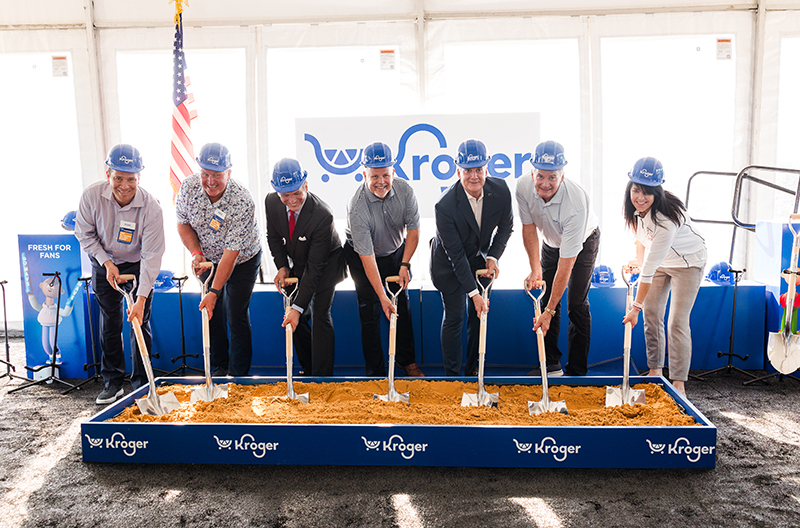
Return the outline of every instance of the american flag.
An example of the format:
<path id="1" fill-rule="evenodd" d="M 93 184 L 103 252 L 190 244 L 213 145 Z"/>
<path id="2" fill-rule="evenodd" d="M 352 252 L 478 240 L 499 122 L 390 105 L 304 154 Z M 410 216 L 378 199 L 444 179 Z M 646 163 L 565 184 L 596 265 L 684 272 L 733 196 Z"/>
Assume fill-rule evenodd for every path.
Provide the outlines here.
<path id="1" fill-rule="evenodd" d="M 172 133 L 171 148 L 170 181 L 173 191 L 173 202 L 178 193 L 182 180 L 193 173 L 194 157 L 191 135 L 191 121 L 197 117 L 197 113 L 193 108 L 194 98 L 191 92 L 189 76 L 185 72 L 186 64 L 183 46 L 182 15 L 182 0 L 176 0 L 175 31 L 173 57 L 174 70 L 173 87 Z"/>

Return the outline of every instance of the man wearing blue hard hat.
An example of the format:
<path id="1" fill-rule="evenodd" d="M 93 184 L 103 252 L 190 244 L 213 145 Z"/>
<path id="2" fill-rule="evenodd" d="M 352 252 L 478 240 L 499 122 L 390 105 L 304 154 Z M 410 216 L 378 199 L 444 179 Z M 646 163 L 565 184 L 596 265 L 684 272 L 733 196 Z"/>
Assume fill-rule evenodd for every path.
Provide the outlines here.
<path id="1" fill-rule="evenodd" d="M 513 214 L 511 194 L 504 180 L 487 176 L 487 165 L 491 157 L 484 143 L 475 139 L 468 139 L 459 145 L 456 157 L 458 180 L 442 194 L 435 206 L 436 236 L 432 239 L 430 269 L 433 283 L 440 292 L 445 309 L 441 329 L 441 345 L 446 376 L 460 376 L 463 353 L 462 340 L 465 306 L 468 312 L 467 327 L 468 340 L 465 375 L 477 375 L 480 320 L 480 315 L 488 310 L 488 306 L 479 292 L 475 274 L 478 269 L 486 269 L 496 277 L 499 273 L 498 263 L 513 230 Z M 468 298 L 473 302 L 467 307 Z"/>
<path id="2" fill-rule="evenodd" d="M 123 384 L 126 367 L 122 340 L 123 314 L 123 296 L 115 289 L 115 284 L 124 282 L 119 275 L 133 274 L 137 281 L 136 300 L 128 317 L 129 322 L 135 317 L 140 323 L 148 351 L 152 349 L 152 335 L 149 321 L 154 284 L 159 273 L 165 246 L 162 209 L 155 198 L 139 186 L 140 173 L 144 166 L 140 152 L 132 145 L 120 144 L 111 148 L 106 159 L 106 180 L 92 184 L 83 191 L 75 220 L 75 236 L 92 263 L 92 284 L 100 310 L 99 327 L 102 354 L 101 371 L 105 386 L 95 402 L 102 405 L 112 403 L 124 394 Z M 138 348 L 138 343 L 131 328 L 130 342 L 133 353 L 133 370 L 130 381 L 134 390 L 148 381 Z"/>
<path id="3" fill-rule="evenodd" d="M 317 376 L 333 376 L 335 340 L 331 309 L 336 285 L 346 277 L 346 265 L 340 239 L 335 227 L 332 209 L 315 194 L 308 192 L 307 173 L 296 159 L 284 158 L 275 164 L 270 182 L 275 192 L 268 194 L 265 201 L 268 244 L 277 270 L 274 280 L 276 287 L 283 287 L 286 278 L 298 277 L 297 294 L 290 312 L 284 317 L 283 326 L 291 325 L 298 359 L 305 375 Z"/>
<path id="4" fill-rule="evenodd" d="M 249 374 L 252 356 L 252 348 L 249 304 L 261 261 L 261 247 L 255 215 L 255 202 L 246 187 L 231 177 L 232 160 L 229 150 L 221 143 L 208 143 L 202 147 L 196 160 L 200 168 L 199 173 L 190 176 L 182 182 L 176 201 L 178 232 L 184 245 L 191 254 L 194 271 L 205 280 L 209 271 L 198 267 L 200 263 L 210 261 L 215 264 L 213 277 L 208 292 L 201 301 L 199 309 L 207 308 L 209 319 L 211 363 L 214 376 L 245 376 Z M 230 342 L 228 338 L 228 326 L 230 331 Z"/>
<path id="5" fill-rule="evenodd" d="M 411 260 L 418 246 L 420 221 L 417 201 L 412 187 L 404 180 L 395 177 L 394 160 L 389 145 L 376 141 L 363 148 L 362 159 L 364 184 L 359 186 L 347 205 L 347 224 L 344 250 L 358 298 L 362 345 L 366 366 L 366 376 L 386 377 L 380 319 L 382 312 L 388 319 L 395 310 L 397 314 L 397 341 L 396 360 L 409 376 L 424 377 L 415 360 L 415 347 L 408 300 L 407 287 L 411 279 Z M 399 285 L 403 290 L 397 298 L 397 309 L 393 306 L 383 286 L 387 276 L 400 276 Z"/>
<path id="6" fill-rule="evenodd" d="M 582 376 L 587 375 L 591 327 L 591 318 L 588 294 L 599 246 L 600 234 L 597 218 L 591 207 L 588 194 L 581 186 L 565 177 L 564 168 L 567 164 L 563 146 L 556 141 L 544 141 L 537 146 L 531 160 L 533 169 L 529 176 L 524 175 L 517 181 L 516 196 L 522 227 L 523 242 L 532 269 L 526 280 L 526 286 L 535 287 L 544 280 L 547 290 L 543 299 L 545 309 L 534 325 L 534 332 L 540 328 L 545 332 L 546 364 L 549 376 L 569 375 Z M 558 346 L 560 326 L 560 305 L 564 290 L 568 290 L 567 311 L 569 321 L 568 360 L 563 370 L 561 363 L 562 353 Z M 541 376 L 540 368 L 535 368 L 528 375 Z"/>

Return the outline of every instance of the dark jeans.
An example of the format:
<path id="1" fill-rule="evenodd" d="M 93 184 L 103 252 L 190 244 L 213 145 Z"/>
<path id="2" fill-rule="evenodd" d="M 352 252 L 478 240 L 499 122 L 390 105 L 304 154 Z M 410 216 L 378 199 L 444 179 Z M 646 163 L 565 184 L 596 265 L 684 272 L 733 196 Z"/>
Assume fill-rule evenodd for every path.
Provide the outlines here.
<path id="1" fill-rule="evenodd" d="M 236 265 L 217 299 L 214 311 L 209 323 L 211 362 L 212 367 L 226 369 L 231 376 L 248 376 L 252 357 L 252 343 L 249 310 L 250 300 L 261 262 L 261 250 L 257 255 L 246 261 Z M 230 358 L 229 353 L 228 325 L 230 328 Z M 209 272 L 207 272 L 200 277 L 204 282 Z"/>
<path id="2" fill-rule="evenodd" d="M 586 376 L 591 333 L 591 316 L 588 295 L 593 271 L 599 247 L 600 231 L 598 227 L 585 241 L 572 270 L 567 289 L 567 312 L 569 320 L 568 331 L 568 362 L 564 369 L 567 376 Z M 558 249 L 542 243 L 541 254 L 541 261 L 543 272 L 543 278 L 548 287 L 542 301 L 542 307 L 546 306 L 549 300 L 552 286 L 557 270 L 560 253 Z M 561 299 L 551 320 L 550 327 L 545 336 L 546 359 L 547 365 L 559 364 L 562 356 L 558 343 L 560 327 Z"/>
<path id="3" fill-rule="evenodd" d="M 463 354 L 463 330 L 465 307 L 467 314 L 467 360 L 464 372 L 468 375 L 478 366 L 478 356 L 480 321 L 472 301 L 462 289 L 458 288 L 456 292 L 448 294 L 441 293 L 444 311 L 440 337 L 441 341 L 443 361 L 446 376 L 460 376 Z"/>
<path id="4" fill-rule="evenodd" d="M 385 377 L 386 373 L 381 337 L 381 317 L 384 316 L 380 301 L 367 277 L 361 259 L 348 241 L 344 246 L 345 255 L 357 293 L 361 331 L 362 346 L 366 367 L 366 376 Z M 415 352 L 414 337 L 407 290 L 403 290 L 397 297 L 397 340 L 396 361 L 402 368 L 415 362 Z M 375 258 L 382 282 L 386 277 L 398 275 L 404 250 L 404 244 L 389 256 Z"/>
<path id="5" fill-rule="evenodd" d="M 334 364 L 335 338 L 331 309 L 335 291 L 335 286 L 326 289 L 316 291 L 309 305 L 301 315 L 293 337 L 296 353 L 300 364 L 307 375 L 318 376 L 332 376 Z"/>
<path id="6" fill-rule="evenodd" d="M 92 285 L 100 309 L 99 320 L 100 343 L 102 352 L 101 371 L 105 386 L 122 386 L 126 369 L 122 337 L 123 321 L 128 318 L 124 305 L 124 297 L 107 282 L 105 268 L 92 257 Z M 131 326 L 130 337 L 130 345 L 132 352 L 132 368 L 131 385 L 135 389 L 148 382 L 135 334 Z M 141 325 L 144 340 L 149 352 L 152 352 L 152 334 L 149 320 L 153 295 L 152 290 L 145 303 Z M 117 266 L 121 274 L 133 274 L 139 281 L 140 262 L 122 263 Z M 131 281 L 120 285 L 127 290 L 133 285 Z M 135 290 L 133 292 L 134 303 L 137 297 Z"/>

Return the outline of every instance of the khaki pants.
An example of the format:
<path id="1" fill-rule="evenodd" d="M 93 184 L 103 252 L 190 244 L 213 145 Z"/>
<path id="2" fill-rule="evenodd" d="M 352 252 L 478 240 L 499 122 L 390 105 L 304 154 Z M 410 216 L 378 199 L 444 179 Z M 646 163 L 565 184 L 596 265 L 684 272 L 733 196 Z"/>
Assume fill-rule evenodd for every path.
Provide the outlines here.
<path id="1" fill-rule="evenodd" d="M 691 335 L 689 324 L 690 314 L 703 278 L 703 267 L 681 268 L 667 268 L 661 267 L 656 270 L 643 310 L 647 360 L 649 369 L 659 369 L 664 367 L 666 345 L 667 341 L 664 320 L 667 302 L 671 290 L 672 294 L 669 317 L 669 376 L 671 380 L 684 381 L 688 379 L 692 348 Z"/>

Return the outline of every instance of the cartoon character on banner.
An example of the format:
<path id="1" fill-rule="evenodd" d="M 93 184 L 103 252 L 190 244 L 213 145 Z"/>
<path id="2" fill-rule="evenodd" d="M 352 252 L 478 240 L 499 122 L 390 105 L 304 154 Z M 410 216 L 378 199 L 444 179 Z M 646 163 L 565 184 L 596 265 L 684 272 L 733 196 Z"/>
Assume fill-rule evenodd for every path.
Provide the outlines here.
<path id="1" fill-rule="evenodd" d="M 51 362 L 57 325 L 65 318 L 71 315 L 75 298 L 80 289 L 80 282 L 76 284 L 64 308 L 58 310 L 57 301 L 59 294 L 59 281 L 54 277 L 47 277 L 38 285 L 45 298 L 41 305 L 31 290 L 31 283 L 28 270 L 27 259 L 23 252 L 22 257 L 26 291 L 31 307 L 39 313 L 37 320 L 42 326 L 42 345 L 47 357 L 47 362 Z M 56 363 L 61 363 L 61 352 L 57 350 Z M 56 312 L 60 315 L 56 321 Z M 62 287 L 60 294 L 65 293 Z"/>

